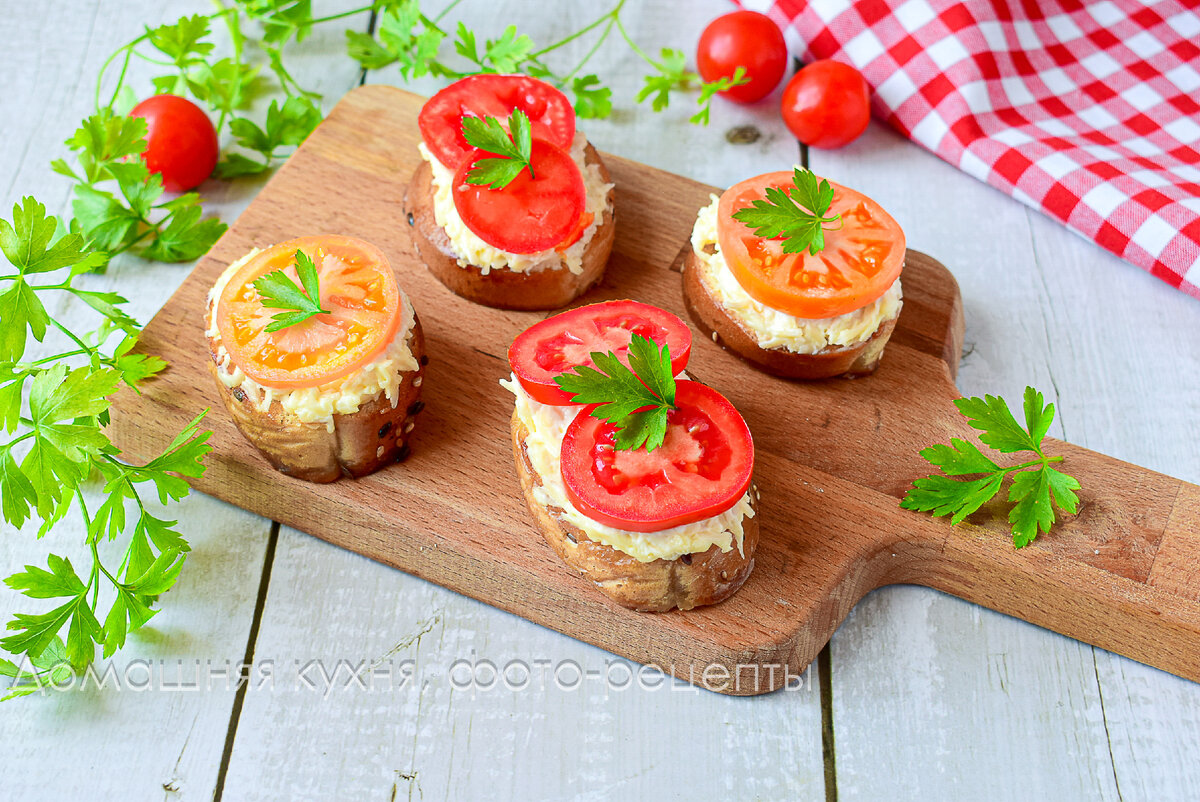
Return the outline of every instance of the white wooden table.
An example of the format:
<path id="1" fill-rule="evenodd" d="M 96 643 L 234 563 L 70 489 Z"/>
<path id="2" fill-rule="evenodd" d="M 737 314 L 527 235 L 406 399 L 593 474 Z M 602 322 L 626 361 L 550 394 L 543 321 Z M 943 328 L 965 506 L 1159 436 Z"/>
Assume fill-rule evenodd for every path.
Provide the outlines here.
<path id="1" fill-rule="evenodd" d="M 178 586 L 163 599 L 163 612 L 114 659 L 125 685 L 14 701 L 0 706 L 4 799 L 521 799 L 602 798 L 863 799 L 1200 799 L 1200 686 L 927 589 L 898 586 L 873 593 L 851 614 L 800 688 L 760 698 L 726 698 L 679 684 L 623 687 L 629 665 L 609 654 L 203 496 L 193 495 L 175 510 L 193 550 Z M 866 136 L 843 151 L 811 153 L 813 169 L 874 196 L 902 222 L 911 245 L 941 259 L 959 278 L 968 330 L 959 384 L 963 393 L 1018 397 L 1027 382 L 1041 388 L 1060 410 L 1053 435 L 1193 482 L 1200 481 L 1200 305 L 873 123 Z M 69 186 L 47 168 L 90 105 L 94 77 L 106 55 L 149 25 L 211 8 L 197 0 L 7 0 L 1 13 L 0 180 L 3 206 L 32 193 L 58 213 L 69 210 Z M 585 126 L 598 147 L 720 186 L 797 161 L 797 147 L 777 117 L 778 94 L 752 108 L 717 102 L 709 128 L 690 127 L 685 107 L 658 114 L 632 103 L 644 66 L 615 40 L 594 62 L 616 91 L 613 118 Z M 602 12 L 598 4 L 465 1 L 451 15 L 494 37 L 509 21 L 546 44 Z M 691 53 L 704 23 L 728 8 L 718 0 L 629 4 L 626 24 L 648 50 L 671 45 Z M 343 26 L 333 23 L 292 52 L 299 80 L 325 93 L 325 109 L 364 78 L 343 53 Z M 158 310 L 188 269 L 125 259 L 90 284 L 123 292 L 142 321 Z M 77 526 L 65 524 L 43 541 L 6 527 L 0 540 L 0 569 L 6 575 L 54 550 L 72 554 L 82 537 Z M 251 200 L 260 182 L 204 185 L 208 206 L 230 220 Z M 531 667 L 530 678 L 487 687 L 485 660 L 502 667 L 515 659 Z M 724 132 L 748 123 L 763 133 L 754 144 L 729 145 Z M 231 676 L 242 661 L 255 664 L 250 684 L 235 692 Z M 3 619 L 26 601 L 6 589 L 0 595 Z M 341 0 L 314 0 L 320 14 L 352 7 Z M 402 83 L 386 69 L 364 80 Z M 358 14 L 345 24 L 364 31 L 369 19 Z M 480 686 L 467 688 L 472 660 Z M 134 64 L 143 93 L 148 72 Z"/>

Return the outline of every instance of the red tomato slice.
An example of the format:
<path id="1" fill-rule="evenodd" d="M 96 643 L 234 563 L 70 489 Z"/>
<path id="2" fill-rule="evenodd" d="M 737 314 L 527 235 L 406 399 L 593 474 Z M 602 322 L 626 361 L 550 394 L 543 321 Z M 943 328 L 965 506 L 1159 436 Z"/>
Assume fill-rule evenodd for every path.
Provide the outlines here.
<path id="1" fill-rule="evenodd" d="M 237 366 L 257 383 L 271 388 L 292 389 L 320 385 L 342 377 L 364 366 L 393 340 L 401 322 L 399 289 L 385 255 L 365 241 L 339 236 L 309 236 L 277 244 L 255 255 L 228 281 L 219 298 L 217 323 L 222 341 Z M 269 272 L 281 269 L 300 287 L 295 267 L 295 253 L 298 249 L 309 255 L 318 270 L 320 303 L 330 313 L 316 315 L 301 323 L 273 332 L 264 331 L 279 310 L 264 307 L 253 281 Z"/>
<path id="2" fill-rule="evenodd" d="M 559 389 L 553 378 L 582 365 L 592 365 L 591 352 L 612 352 L 627 364 L 628 345 L 636 333 L 668 348 L 674 373 L 683 371 L 690 355 L 692 336 L 690 328 L 678 317 L 657 307 L 631 300 L 619 300 L 583 306 L 548 318 L 527 329 L 515 338 L 508 352 L 509 362 L 522 387 L 537 402 L 556 405 L 571 405 L 571 396 Z"/>
<path id="3" fill-rule="evenodd" d="M 718 392 L 696 381 L 677 381 L 676 410 L 671 411 L 664 445 L 654 450 L 615 450 L 615 425 L 581 412 L 567 429 L 562 446 L 561 472 L 569 499 L 581 513 L 602 524 L 630 531 L 654 532 L 710 518 L 731 508 L 746 493 L 752 479 L 754 452 L 750 430 L 733 405 Z"/>
<path id="4" fill-rule="evenodd" d="M 467 227 L 489 245 L 512 254 L 533 254 L 555 247 L 572 233 L 585 209 L 586 195 L 582 174 L 568 152 L 544 140 L 533 139 L 531 151 L 532 178 L 529 170 L 524 170 L 511 182 L 501 189 L 466 183 L 467 174 L 479 158 L 495 158 L 493 154 L 476 149 L 461 165 L 455 175 L 452 193 L 456 209 Z"/>
<path id="5" fill-rule="evenodd" d="M 594 214 L 590 212 L 585 212 L 580 218 L 573 229 L 562 242 L 555 247 L 556 251 L 563 253 L 578 241 L 583 235 L 587 228 L 591 225 L 595 218 Z"/>
<path id="6" fill-rule="evenodd" d="M 532 137 L 544 139 L 561 148 L 570 150 L 575 134 L 575 113 L 570 102 L 564 94 L 549 84 L 524 75 L 476 74 L 460 80 L 440 91 L 426 102 L 419 115 L 419 127 L 426 146 L 446 166 L 456 169 L 474 150 L 462 134 L 462 117 L 469 115 L 480 117 L 492 116 L 504 123 L 513 109 L 519 108 L 530 118 Z"/>
<path id="7" fill-rule="evenodd" d="M 754 177 L 725 190 L 719 201 L 718 234 L 721 251 L 731 271 L 748 294 L 768 307 L 805 319 L 824 319 L 852 312 L 882 297 L 899 276 L 905 259 L 905 236 L 898 223 L 876 202 L 855 190 L 830 182 L 835 194 L 827 216 L 842 215 L 842 228 L 825 231 L 825 248 L 817 253 L 784 254 L 781 241 L 758 238 L 749 227 L 731 217 L 739 209 L 750 206 L 753 200 L 764 198 L 766 187 L 792 188 L 792 171 L 780 171 Z"/>

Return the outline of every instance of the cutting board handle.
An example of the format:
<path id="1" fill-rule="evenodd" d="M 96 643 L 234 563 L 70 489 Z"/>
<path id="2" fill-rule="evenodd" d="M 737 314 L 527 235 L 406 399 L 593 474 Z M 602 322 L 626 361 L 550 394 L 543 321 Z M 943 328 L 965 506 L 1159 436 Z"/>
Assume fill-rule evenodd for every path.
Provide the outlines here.
<path id="1" fill-rule="evenodd" d="M 941 526 L 944 537 L 922 526 L 920 538 L 901 538 L 873 557 L 879 585 L 910 582 L 928 586 L 1200 682 L 1200 487 L 1068 444 L 1050 441 L 1048 452 L 1065 455 L 1064 468 L 1081 481 L 1079 513 L 1061 519 L 1051 532 L 1024 549 L 1014 549 L 1005 516 L 1009 505 L 997 501 L 981 510 L 969 523 L 955 527 Z"/>

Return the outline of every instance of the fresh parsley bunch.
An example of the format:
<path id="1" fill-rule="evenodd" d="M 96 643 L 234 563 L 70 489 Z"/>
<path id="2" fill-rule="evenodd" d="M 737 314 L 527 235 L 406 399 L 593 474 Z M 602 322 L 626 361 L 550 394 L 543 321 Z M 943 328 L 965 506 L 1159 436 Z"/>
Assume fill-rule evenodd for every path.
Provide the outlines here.
<path id="1" fill-rule="evenodd" d="M 200 476 L 209 433 L 198 430 L 203 413 L 187 426 L 161 455 L 143 466 L 127 464 L 105 434 L 111 395 L 121 383 L 134 387 L 166 366 L 161 359 L 131 352 L 139 333 L 136 322 L 119 308 L 126 300 L 115 293 L 84 290 L 75 280 L 106 265 L 109 255 L 89 249 L 84 234 L 69 231 L 30 196 L 14 207 L 12 220 L 0 220 L 0 249 L 14 271 L 0 278 L 0 420 L 5 438 L 0 444 L 0 506 L 5 522 L 20 529 L 32 516 L 41 521 L 37 536 L 44 536 L 75 507 L 83 520 L 91 563 L 80 573 L 68 558 L 50 553 L 45 567 L 29 565 L 4 582 L 33 600 L 55 599 L 50 611 L 15 614 L 0 647 L 28 664 L 0 658 L 0 674 L 13 679 L 6 698 L 33 692 L 49 680 L 60 682 L 67 671 L 84 669 L 94 658 L 97 644 L 107 657 L 124 645 L 128 633 L 144 625 L 154 614 L 157 597 L 173 586 L 189 547 L 170 521 L 156 517 L 144 506 L 139 486 L 152 485 L 162 503 L 185 496 L 188 488 L 182 477 Z M 42 298 L 65 294 L 88 305 L 101 316 L 97 330 L 79 333 L 51 314 Z M 40 342 L 52 329 L 69 342 L 66 351 L 35 359 L 25 358 L 30 338 Z M 125 538 L 124 553 L 119 565 L 104 564 L 98 544 Z M 101 589 L 110 600 L 106 615 L 100 608 Z"/>
<path id="2" fill-rule="evenodd" d="M 1012 476 L 1007 500 L 1014 503 L 1008 517 L 1015 547 L 1020 548 L 1033 542 L 1039 534 L 1048 532 L 1056 520 L 1055 506 L 1072 515 L 1078 510 L 1078 480 L 1051 466 L 1064 460 L 1062 456 L 1048 456 L 1043 449 L 1043 443 L 1054 417 L 1054 404 L 1044 404 L 1043 395 L 1031 387 L 1026 387 L 1023 406 L 1025 426 L 1020 425 L 1003 399 L 993 396 L 956 400 L 955 404 L 973 428 L 981 430 L 980 441 L 1001 453 L 1031 452 L 1035 458 L 1017 465 L 1001 467 L 971 442 L 954 437 L 949 444 L 934 445 L 922 450 L 920 455 L 944 472 L 917 479 L 900 504 L 905 509 L 930 512 L 936 516 L 950 515 L 952 524 L 960 523 L 999 493 L 1007 477 Z M 974 479 L 951 478 L 978 476 Z"/>

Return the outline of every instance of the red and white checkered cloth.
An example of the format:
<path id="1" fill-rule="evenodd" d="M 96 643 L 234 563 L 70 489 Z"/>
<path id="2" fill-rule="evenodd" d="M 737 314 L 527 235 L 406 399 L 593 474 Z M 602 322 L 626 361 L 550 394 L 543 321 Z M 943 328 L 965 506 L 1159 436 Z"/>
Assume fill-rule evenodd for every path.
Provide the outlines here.
<path id="1" fill-rule="evenodd" d="M 951 164 L 1065 223 L 1068 227 L 1189 294 L 1200 298 L 1200 2 L 1177 2 L 1012 0 L 859 0 L 774 0 L 767 13 L 783 27 L 793 52 L 804 61 L 833 57 L 856 65 L 874 89 L 875 115 Z M 761 9 L 767 1 L 744 3 Z"/>

